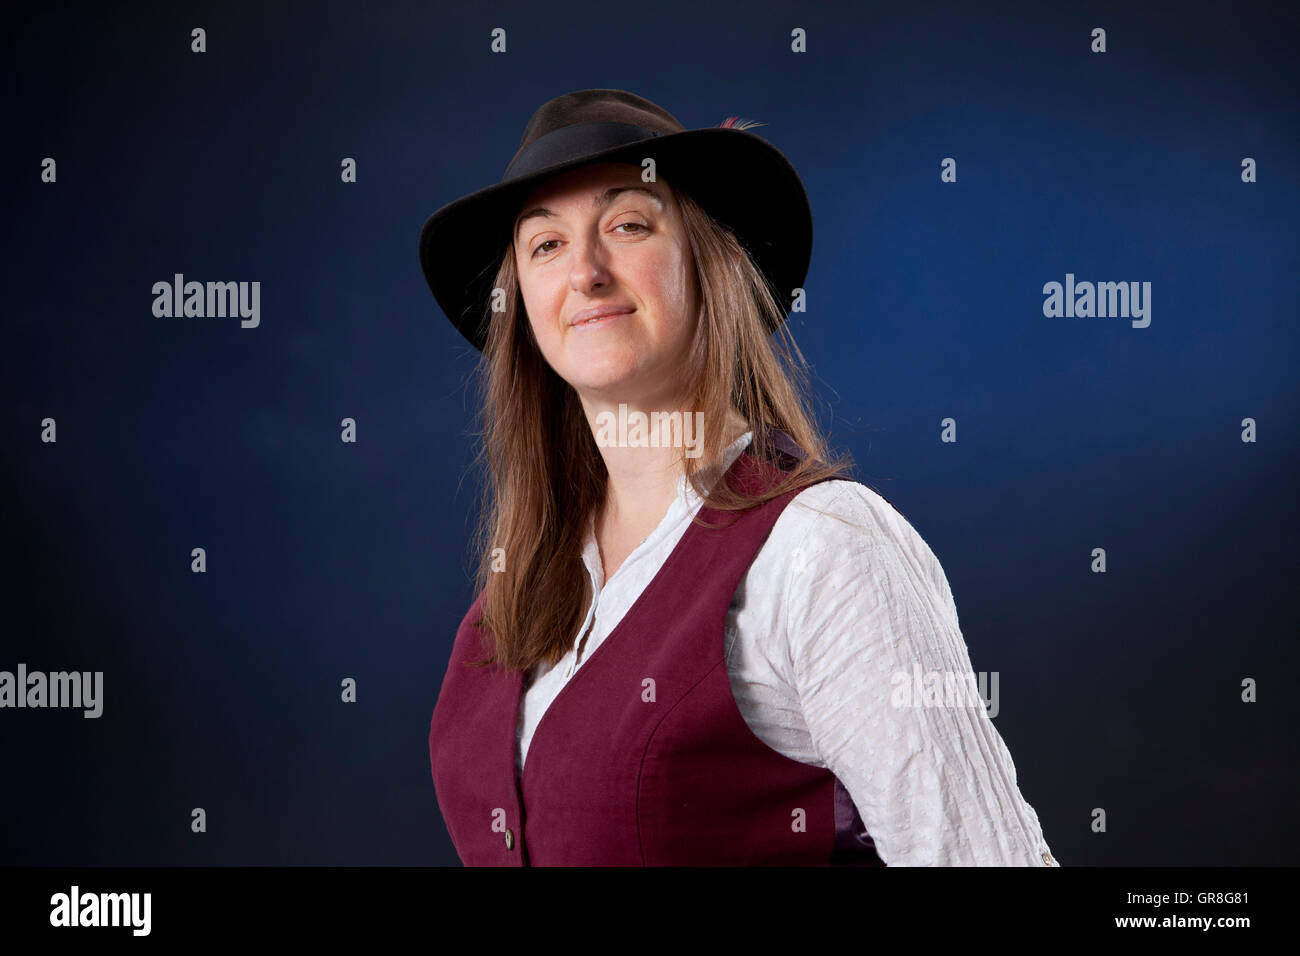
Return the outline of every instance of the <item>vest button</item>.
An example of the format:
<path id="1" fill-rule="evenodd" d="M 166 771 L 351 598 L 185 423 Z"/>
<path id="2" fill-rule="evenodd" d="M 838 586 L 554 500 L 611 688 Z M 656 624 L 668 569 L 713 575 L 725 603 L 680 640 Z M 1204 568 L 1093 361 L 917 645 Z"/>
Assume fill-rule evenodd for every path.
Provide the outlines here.
<path id="1" fill-rule="evenodd" d="M 513 834 L 511 829 L 507 828 L 505 831 L 505 841 L 507 850 L 511 850 L 513 848 L 514 842 Z"/>

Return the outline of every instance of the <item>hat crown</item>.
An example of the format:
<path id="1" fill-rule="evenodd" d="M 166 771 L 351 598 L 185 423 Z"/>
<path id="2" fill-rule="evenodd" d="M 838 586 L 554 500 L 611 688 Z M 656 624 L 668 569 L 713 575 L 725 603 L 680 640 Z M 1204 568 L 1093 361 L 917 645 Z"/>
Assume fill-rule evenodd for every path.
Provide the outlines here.
<path id="1" fill-rule="evenodd" d="M 627 91 L 612 89 L 589 89 L 564 94 L 549 101 L 536 110 L 526 126 L 517 152 L 511 164 L 537 140 L 559 129 L 583 123 L 619 123 L 658 131 L 662 134 L 682 132 L 686 129 L 673 115 L 653 102 Z"/>

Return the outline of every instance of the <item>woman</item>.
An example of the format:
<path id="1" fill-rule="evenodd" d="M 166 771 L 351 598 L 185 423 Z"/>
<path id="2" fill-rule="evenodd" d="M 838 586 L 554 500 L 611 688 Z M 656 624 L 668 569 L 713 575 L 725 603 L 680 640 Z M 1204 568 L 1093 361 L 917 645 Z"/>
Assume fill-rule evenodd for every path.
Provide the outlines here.
<path id="1" fill-rule="evenodd" d="M 419 255 L 432 292 L 457 329 L 484 354 L 483 448 L 487 463 L 477 598 L 461 623 L 430 726 L 430 758 L 437 799 L 460 859 L 470 865 L 1055 864 L 1033 808 L 1021 797 L 1008 751 L 978 700 L 923 707 L 898 691 L 914 673 L 972 674 L 945 574 L 925 542 L 883 497 L 843 475 L 851 463 L 831 458 L 805 406 L 802 356 L 771 341 L 801 293 L 811 251 L 811 214 L 799 176 L 776 149 L 731 120 L 714 129 L 687 130 L 661 107 L 621 90 L 585 90 L 554 99 L 535 112 L 502 182 L 443 207 L 424 224 Z"/>

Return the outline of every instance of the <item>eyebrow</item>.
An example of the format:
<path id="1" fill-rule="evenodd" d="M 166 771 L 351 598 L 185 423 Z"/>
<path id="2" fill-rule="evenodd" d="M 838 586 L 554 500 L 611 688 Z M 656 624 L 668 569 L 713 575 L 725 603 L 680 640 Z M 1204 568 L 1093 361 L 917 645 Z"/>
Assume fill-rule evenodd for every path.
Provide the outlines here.
<path id="1" fill-rule="evenodd" d="M 607 207 L 622 193 L 632 191 L 643 193 L 653 199 L 661 212 L 665 210 L 665 203 L 658 193 L 644 186 L 637 185 L 612 187 L 592 196 L 592 203 L 594 208 L 599 209 Z M 520 229 L 525 221 L 536 216 L 549 217 L 554 216 L 554 212 L 548 208 L 539 206 L 524 212 L 516 221 L 514 238 L 517 242 Z"/>

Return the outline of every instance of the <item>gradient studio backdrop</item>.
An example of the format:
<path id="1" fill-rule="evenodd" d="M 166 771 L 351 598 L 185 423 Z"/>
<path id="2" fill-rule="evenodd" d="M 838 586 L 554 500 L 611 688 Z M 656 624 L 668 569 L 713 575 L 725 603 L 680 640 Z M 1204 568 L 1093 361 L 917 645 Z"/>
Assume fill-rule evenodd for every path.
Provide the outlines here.
<path id="1" fill-rule="evenodd" d="M 68 710 L 0 710 L 4 864 L 458 864 L 435 803 L 425 738 L 456 628 L 472 599 L 467 544 L 477 500 L 469 384 L 475 356 L 436 307 L 417 265 L 417 232 L 437 206 L 499 179 L 533 110 L 551 96 L 586 87 L 628 88 L 665 106 L 689 128 L 749 117 L 805 177 L 816 225 L 807 307 L 792 328 L 814 371 L 819 419 L 935 550 L 950 580 L 975 670 L 1000 673 L 999 728 L 1061 864 L 1283 864 L 1300 850 L 1295 819 L 1297 447 L 1296 5 L 910 4 L 465 4 L 216 4 L 30 9 L 8 24 L 2 508 L 6 564 L 0 669 L 104 671 L 103 716 Z M 260 281 L 260 326 L 242 329 L 238 318 L 154 318 L 152 285 L 178 273 L 200 281 Z M 1070 273 L 1081 280 L 1151 282 L 1151 319 L 1044 317 L 1042 286 Z M 207 53 L 190 53 L 192 28 L 206 29 Z M 192 548 L 206 548 L 207 573 L 190 572 Z M 489 51 L 493 28 L 507 29 L 507 53 Z M 357 159 L 358 182 L 339 181 L 344 157 Z M 357 680 L 357 703 L 339 701 L 343 678 Z M 1258 703 L 1241 702 L 1244 678 L 1258 680 Z M 191 833 L 192 808 L 207 811 L 207 833 Z M 344 417 L 357 420 L 357 443 L 339 440 Z M 792 29 L 807 30 L 807 53 L 790 51 Z M 957 183 L 940 182 L 944 158 L 957 161 Z M 45 157 L 57 160 L 57 183 L 40 181 Z M 57 443 L 40 440 L 44 418 L 57 420 Z M 1106 29 L 1106 53 L 1091 52 L 1093 28 Z M 939 440 L 950 416 L 958 441 Z"/>

